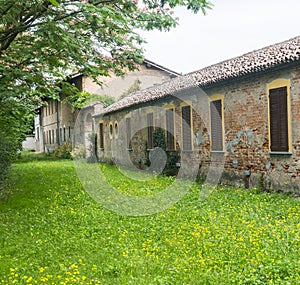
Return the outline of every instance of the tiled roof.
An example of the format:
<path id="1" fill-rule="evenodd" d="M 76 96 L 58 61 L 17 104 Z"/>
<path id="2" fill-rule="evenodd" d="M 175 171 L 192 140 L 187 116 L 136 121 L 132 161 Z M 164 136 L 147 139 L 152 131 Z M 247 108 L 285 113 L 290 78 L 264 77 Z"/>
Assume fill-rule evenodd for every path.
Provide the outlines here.
<path id="1" fill-rule="evenodd" d="M 257 50 L 248 53 L 204 68 L 199 70 L 173 79 L 161 84 L 142 90 L 136 92 L 115 103 L 104 110 L 104 114 L 114 112 L 129 107 L 143 103 L 149 102 L 177 92 L 181 90 L 196 86 L 203 87 L 213 84 L 251 74 L 261 71 L 266 71 L 280 65 L 300 60 L 300 36 L 292 39 Z"/>
<path id="2" fill-rule="evenodd" d="M 144 59 L 144 63 L 148 66 L 150 67 L 154 67 L 161 70 L 166 72 L 170 74 L 173 78 L 178 76 L 180 75 L 179 73 L 165 67 L 147 59 Z"/>

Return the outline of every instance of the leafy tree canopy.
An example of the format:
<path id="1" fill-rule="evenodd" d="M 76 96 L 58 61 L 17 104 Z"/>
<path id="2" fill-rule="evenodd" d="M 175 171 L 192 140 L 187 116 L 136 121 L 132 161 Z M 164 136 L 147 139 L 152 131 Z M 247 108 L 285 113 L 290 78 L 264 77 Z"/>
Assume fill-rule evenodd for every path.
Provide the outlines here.
<path id="1" fill-rule="evenodd" d="M 138 35 L 137 30 L 168 30 L 178 24 L 171 10 L 178 6 L 183 6 L 196 13 L 200 11 L 204 12 L 212 5 L 206 0 L 66 0 L 0 0 L 0 116 L 13 116 L 22 125 L 24 115 L 33 110 L 33 105 L 39 103 L 44 96 L 58 98 L 60 82 L 75 72 L 80 72 L 95 79 L 99 76 L 107 76 L 112 72 L 121 76 L 125 71 L 136 69 L 136 64 L 142 61 L 142 48 L 143 39 Z M 8 129 L 16 127 L 8 123 L 0 127 L 0 136 Z M 23 111 L 12 114 L 14 108 Z"/>
<path id="2" fill-rule="evenodd" d="M 212 5 L 206 0 L 146 0 L 142 1 L 124 0 L 30 0 L 0 0 L 0 77 L 1 99 L 11 97 L 17 98 L 21 100 L 31 99 L 37 99 L 43 94 L 54 95 L 59 82 L 74 72 L 81 72 L 96 79 L 98 75 L 108 76 L 110 71 L 122 76 L 125 70 L 131 70 L 136 67 L 135 63 L 142 61 L 142 51 L 141 46 L 143 39 L 136 33 L 137 29 L 151 30 L 155 29 L 162 30 L 167 30 L 178 25 L 171 9 L 177 6 L 184 6 L 195 12 L 204 11 Z"/>

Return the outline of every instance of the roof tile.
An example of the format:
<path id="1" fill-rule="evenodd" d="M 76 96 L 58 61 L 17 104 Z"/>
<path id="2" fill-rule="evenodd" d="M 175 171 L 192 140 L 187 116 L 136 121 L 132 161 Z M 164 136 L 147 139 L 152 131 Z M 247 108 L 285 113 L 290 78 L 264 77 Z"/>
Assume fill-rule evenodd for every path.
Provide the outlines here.
<path id="1" fill-rule="evenodd" d="M 149 102 L 161 98 L 170 94 L 174 94 L 179 91 L 185 89 L 198 86 L 203 87 L 220 82 L 250 74 L 270 69 L 276 66 L 286 63 L 298 61 L 300 60 L 300 36 L 292 39 L 257 50 L 248 53 L 204 68 L 199 70 L 170 80 L 159 85 L 135 92 L 110 106 L 104 110 L 104 114 L 113 112 L 142 103 Z"/>

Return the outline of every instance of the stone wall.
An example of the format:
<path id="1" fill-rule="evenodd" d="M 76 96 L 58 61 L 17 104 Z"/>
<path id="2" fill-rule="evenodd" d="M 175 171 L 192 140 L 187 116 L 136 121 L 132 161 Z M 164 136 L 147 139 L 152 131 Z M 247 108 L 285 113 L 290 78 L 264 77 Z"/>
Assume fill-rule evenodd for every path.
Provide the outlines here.
<path id="1" fill-rule="evenodd" d="M 146 168 L 147 152 L 147 130 L 146 115 L 150 110 L 154 115 L 154 126 L 165 128 L 165 108 L 171 105 L 175 106 L 176 119 L 175 134 L 178 150 L 180 150 L 182 141 L 181 134 L 181 105 L 185 102 L 192 105 L 193 109 L 193 144 L 192 155 L 183 155 L 188 161 L 183 163 L 198 164 L 200 173 L 205 177 L 213 169 L 222 168 L 222 176 L 221 181 L 233 184 L 242 184 L 248 187 L 258 187 L 270 190 L 286 191 L 299 193 L 300 175 L 300 67 L 294 67 L 238 80 L 206 89 L 194 88 L 182 91 L 167 97 L 162 100 L 107 115 L 103 118 L 105 133 L 105 146 L 101 153 L 102 160 L 111 159 L 129 163 L 132 161 L 134 165 L 140 168 Z M 289 154 L 270 154 L 269 139 L 269 113 L 267 84 L 279 78 L 290 79 L 290 116 L 292 148 Z M 224 98 L 224 153 L 211 153 L 210 139 L 209 98 L 215 94 L 222 94 Z M 124 146 L 126 141 L 125 116 L 131 116 L 132 128 L 133 132 L 131 150 L 127 150 Z M 108 130 L 110 122 L 118 122 L 119 128 L 119 136 L 109 136 Z"/>

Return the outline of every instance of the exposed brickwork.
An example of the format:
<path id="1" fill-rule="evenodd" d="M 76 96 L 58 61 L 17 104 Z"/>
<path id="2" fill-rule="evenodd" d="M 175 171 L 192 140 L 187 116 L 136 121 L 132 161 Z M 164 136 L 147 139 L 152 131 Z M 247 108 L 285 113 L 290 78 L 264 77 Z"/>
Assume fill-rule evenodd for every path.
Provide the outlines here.
<path id="1" fill-rule="evenodd" d="M 224 152 L 225 158 L 224 169 L 221 181 L 238 184 L 243 183 L 249 178 L 250 186 L 269 188 L 284 191 L 291 191 L 299 194 L 300 176 L 300 67 L 291 68 L 237 81 L 226 85 L 220 85 L 203 90 L 192 88 L 173 94 L 175 98 L 166 97 L 165 99 L 140 106 L 134 106 L 130 109 L 114 112 L 104 115 L 105 124 L 106 128 L 110 122 L 119 121 L 120 134 L 117 139 L 110 140 L 106 133 L 105 149 L 101 156 L 108 159 L 112 157 L 112 148 L 116 148 L 121 155 L 131 159 L 135 165 L 141 168 L 146 168 L 146 148 L 147 144 L 146 115 L 147 109 L 151 108 L 154 114 L 154 124 L 165 129 L 165 107 L 171 104 L 175 106 L 176 119 L 175 130 L 178 149 L 181 145 L 181 101 L 192 103 L 193 111 L 192 119 L 193 123 L 193 153 L 189 156 L 190 163 L 195 162 L 200 166 L 200 171 L 205 176 L 211 168 L 218 166 L 223 167 L 216 155 L 211 153 L 210 146 L 209 102 L 208 97 L 215 94 L 224 94 Z M 290 101 L 291 111 L 292 153 L 283 155 L 269 153 L 269 138 L 268 103 L 267 84 L 279 78 L 289 79 L 291 86 Z M 132 150 L 128 151 L 123 147 L 126 141 L 125 118 L 131 112 L 131 119 L 134 124 L 133 128 L 142 128 L 132 137 Z M 123 156 L 117 159 L 126 161 Z"/>

